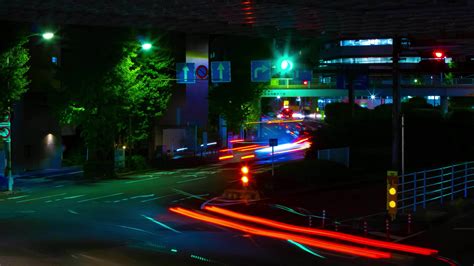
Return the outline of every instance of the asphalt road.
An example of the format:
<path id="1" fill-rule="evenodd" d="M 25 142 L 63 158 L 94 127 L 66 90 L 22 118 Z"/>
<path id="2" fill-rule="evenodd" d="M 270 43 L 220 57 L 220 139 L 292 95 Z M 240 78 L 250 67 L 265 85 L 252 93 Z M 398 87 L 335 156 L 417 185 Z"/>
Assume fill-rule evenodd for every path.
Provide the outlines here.
<path id="1" fill-rule="evenodd" d="M 237 182 L 235 166 L 218 164 L 192 169 L 183 169 L 172 171 L 158 171 L 135 175 L 120 179 L 93 183 L 53 183 L 13 195 L 0 195 L 0 265 L 184 265 L 207 264 L 232 265 L 409 265 L 414 259 L 409 256 L 397 256 L 397 260 L 385 261 L 371 260 L 319 250 L 311 249 L 323 258 L 306 252 L 294 245 L 285 241 L 250 235 L 239 231 L 198 221 L 169 212 L 169 206 L 185 206 L 191 209 L 197 209 L 204 201 L 221 194 L 224 188 L 231 186 Z M 254 171 L 267 170 L 269 166 L 255 166 Z"/>

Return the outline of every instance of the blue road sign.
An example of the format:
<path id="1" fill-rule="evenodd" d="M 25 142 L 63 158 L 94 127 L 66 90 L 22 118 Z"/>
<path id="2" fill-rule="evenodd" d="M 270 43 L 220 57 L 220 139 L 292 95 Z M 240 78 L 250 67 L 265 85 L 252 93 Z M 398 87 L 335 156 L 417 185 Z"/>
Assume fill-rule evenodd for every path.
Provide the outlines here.
<path id="1" fill-rule="evenodd" d="M 211 62 L 211 81 L 214 83 L 218 83 L 231 82 L 231 66 L 230 61 L 213 61 L 215 62 Z"/>
<path id="2" fill-rule="evenodd" d="M 195 64 L 193 63 L 176 63 L 176 75 L 177 83 L 182 84 L 196 83 L 195 82 L 196 78 L 195 77 Z"/>
<path id="3" fill-rule="evenodd" d="M 310 81 L 311 83 L 312 77 L 312 70 L 306 69 L 299 69 L 294 72 L 294 80 L 299 81 Z"/>
<path id="4" fill-rule="evenodd" d="M 271 61 L 269 60 L 253 60 L 255 61 L 251 61 L 251 81 L 254 82 L 267 82 L 271 80 Z"/>

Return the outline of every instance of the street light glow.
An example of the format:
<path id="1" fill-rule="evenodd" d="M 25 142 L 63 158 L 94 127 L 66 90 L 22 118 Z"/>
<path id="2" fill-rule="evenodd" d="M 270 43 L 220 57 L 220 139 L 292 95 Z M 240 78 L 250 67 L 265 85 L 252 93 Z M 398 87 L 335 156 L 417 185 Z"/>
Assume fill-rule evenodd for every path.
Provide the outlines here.
<path id="1" fill-rule="evenodd" d="M 142 44 L 142 49 L 145 50 L 150 50 L 152 48 L 152 44 L 150 43 L 146 43 Z"/>
<path id="2" fill-rule="evenodd" d="M 285 71 L 288 70 L 288 71 L 292 69 L 293 68 L 293 64 L 290 60 L 286 59 L 282 60 L 280 64 L 280 68 Z"/>
<path id="3" fill-rule="evenodd" d="M 46 32 L 42 34 L 43 39 L 48 40 L 52 40 L 50 39 L 54 38 L 54 33 L 50 32 Z"/>

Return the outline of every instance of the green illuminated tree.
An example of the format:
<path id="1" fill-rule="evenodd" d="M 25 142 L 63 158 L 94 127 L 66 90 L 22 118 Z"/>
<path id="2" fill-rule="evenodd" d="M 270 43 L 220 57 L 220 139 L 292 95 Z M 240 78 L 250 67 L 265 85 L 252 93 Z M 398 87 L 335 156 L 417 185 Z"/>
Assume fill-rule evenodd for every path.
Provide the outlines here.
<path id="1" fill-rule="evenodd" d="M 139 143 L 148 142 L 148 157 L 151 161 L 154 151 L 154 138 L 155 134 L 150 134 L 154 129 L 157 120 L 163 113 L 168 105 L 169 100 L 171 96 L 171 74 L 170 72 L 173 61 L 169 54 L 168 50 L 162 46 L 155 48 L 155 47 L 145 50 L 136 42 L 131 42 L 129 48 L 128 55 L 131 59 L 137 75 L 135 78 L 135 86 L 129 88 L 126 93 L 129 101 L 127 107 L 129 118 L 128 123 L 123 124 L 124 134 L 128 134 L 127 138 L 129 145 L 134 146 Z"/>
<path id="2" fill-rule="evenodd" d="M 234 132 L 239 132 L 240 128 L 246 125 L 246 122 L 254 121 L 258 121 L 260 117 L 260 111 L 259 104 L 260 96 L 263 91 L 264 86 L 250 83 L 251 82 L 234 82 L 229 84 L 213 87 L 209 93 L 209 103 L 211 115 L 222 115 L 225 120 L 226 120 L 228 129 Z"/>
<path id="3" fill-rule="evenodd" d="M 64 50 L 61 70 L 62 87 L 53 93 L 62 122 L 66 124 L 73 124 L 79 126 L 88 150 L 88 160 L 84 167 L 85 175 L 97 178 L 114 176 L 114 143 L 120 128 L 120 122 L 126 119 L 124 115 L 128 101 L 126 91 L 135 86 L 136 72 L 133 68 L 133 64 L 124 45 L 128 40 L 129 36 L 122 31 L 111 29 L 106 31 L 81 28 L 76 28 L 65 33 L 65 37 L 68 41 Z"/>
<path id="4" fill-rule="evenodd" d="M 28 86 L 30 82 L 27 75 L 29 68 L 29 61 L 30 57 L 28 49 L 25 46 L 28 40 L 25 38 L 15 44 L 0 51 L 0 114 L 5 114 L 11 106 L 11 104 L 21 99 L 22 95 L 28 90 Z"/>
<path id="5" fill-rule="evenodd" d="M 66 44 L 67 49 L 64 53 L 61 69 L 63 84 L 62 88 L 53 93 L 62 122 L 79 126 L 88 149 L 88 160 L 84 168 L 85 175 L 93 177 L 103 177 L 114 176 L 114 145 L 119 142 L 133 146 L 144 141 L 155 134 L 149 134 L 157 117 L 161 115 L 166 107 L 171 93 L 169 86 L 169 75 L 167 70 L 172 62 L 165 50 L 154 50 L 142 51 L 140 46 L 134 35 L 118 30 L 102 30 L 76 29 L 69 32 L 66 38 L 70 41 Z"/>

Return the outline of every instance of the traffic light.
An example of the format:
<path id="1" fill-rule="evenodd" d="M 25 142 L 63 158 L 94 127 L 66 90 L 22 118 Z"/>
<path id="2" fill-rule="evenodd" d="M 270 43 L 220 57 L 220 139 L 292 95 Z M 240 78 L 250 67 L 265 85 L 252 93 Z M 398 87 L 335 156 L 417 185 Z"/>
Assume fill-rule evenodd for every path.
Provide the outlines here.
<path id="1" fill-rule="evenodd" d="M 391 217 L 392 220 L 394 220 L 396 216 L 398 207 L 397 205 L 398 185 L 398 173 L 395 171 L 388 171 L 387 176 L 387 209 L 388 213 Z"/>
<path id="2" fill-rule="evenodd" d="M 444 52 L 443 52 L 439 50 L 435 50 L 433 53 L 434 57 L 437 59 L 443 59 L 445 57 Z"/>
<path id="3" fill-rule="evenodd" d="M 241 168 L 241 175 L 242 173 L 241 179 L 242 185 L 245 187 L 247 187 L 249 183 L 249 177 L 248 179 L 249 171 L 250 171 L 248 167 L 249 166 L 244 166 L 242 167 Z"/>

